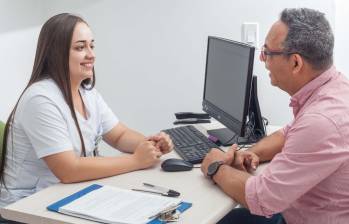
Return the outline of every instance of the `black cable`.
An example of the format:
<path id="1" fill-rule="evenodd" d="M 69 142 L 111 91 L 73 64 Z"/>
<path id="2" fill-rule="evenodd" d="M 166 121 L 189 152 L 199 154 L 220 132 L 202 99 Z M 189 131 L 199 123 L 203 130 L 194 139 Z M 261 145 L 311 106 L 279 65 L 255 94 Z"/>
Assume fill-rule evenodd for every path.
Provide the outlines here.
<path id="1" fill-rule="evenodd" d="M 249 119 L 247 123 L 246 124 L 246 130 L 244 135 L 246 139 L 250 139 L 254 134 L 254 122 L 252 124 L 252 121 L 254 121 L 253 116 L 254 116 L 253 114 L 249 116 Z M 249 144 L 241 144 L 241 142 L 239 140 L 240 136 L 238 136 L 237 139 L 236 143 L 238 146 L 238 150 L 240 150 L 242 148 L 247 148 Z"/>
<path id="2" fill-rule="evenodd" d="M 265 126 L 269 125 L 269 122 L 267 118 L 263 117 L 262 116 L 263 123 L 264 121 Z"/>
<path id="3" fill-rule="evenodd" d="M 267 118 L 263 117 L 262 116 L 262 120 L 264 124 L 264 128 L 265 134 L 267 133 L 266 130 L 266 128 L 269 124 L 269 120 Z"/>
<path id="4" fill-rule="evenodd" d="M 264 136 L 265 133 L 266 135 L 266 127 L 269 123 L 268 119 L 264 117 L 262 117 L 263 127 L 264 131 L 260 129 L 255 129 L 255 126 L 254 111 L 250 112 L 248 116 L 248 120 L 246 124 L 246 128 L 245 133 L 244 135 L 246 139 L 250 139 L 254 142 L 256 142 Z M 249 148 L 250 146 L 250 144 L 242 144 L 239 141 L 240 136 L 239 136 L 235 133 L 229 140 L 223 143 L 220 144 L 222 145 L 226 145 L 230 143 L 233 139 L 237 137 L 236 142 L 236 143 L 238 146 L 238 150 L 240 150 L 242 148 Z"/>

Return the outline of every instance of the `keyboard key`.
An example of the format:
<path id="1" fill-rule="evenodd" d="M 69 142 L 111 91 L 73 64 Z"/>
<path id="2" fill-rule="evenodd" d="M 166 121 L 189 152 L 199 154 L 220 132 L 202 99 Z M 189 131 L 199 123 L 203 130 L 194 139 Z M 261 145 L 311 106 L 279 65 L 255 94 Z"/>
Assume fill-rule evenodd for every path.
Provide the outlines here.
<path id="1" fill-rule="evenodd" d="M 169 134 L 175 146 L 175 151 L 185 160 L 194 164 L 201 163 L 206 154 L 210 151 L 211 148 L 219 148 L 217 145 L 207 139 L 207 137 L 192 125 L 184 126 L 163 130 L 165 133 Z"/>

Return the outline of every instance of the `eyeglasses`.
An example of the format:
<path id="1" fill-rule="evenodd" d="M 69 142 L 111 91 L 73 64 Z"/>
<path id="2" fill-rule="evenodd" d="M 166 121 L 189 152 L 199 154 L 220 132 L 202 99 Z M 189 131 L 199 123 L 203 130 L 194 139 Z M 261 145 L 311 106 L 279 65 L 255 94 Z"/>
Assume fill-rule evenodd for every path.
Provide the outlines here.
<path id="1" fill-rule="evenodd" d="M 294 52 L 280 51 L 273 51 L 265 50 L 267 49 L 263 46 L 260 52 L 260 60 L 264 62 L 267 60 L 267 56 L 284 55 L 299 54 L 298 52 Z"/>

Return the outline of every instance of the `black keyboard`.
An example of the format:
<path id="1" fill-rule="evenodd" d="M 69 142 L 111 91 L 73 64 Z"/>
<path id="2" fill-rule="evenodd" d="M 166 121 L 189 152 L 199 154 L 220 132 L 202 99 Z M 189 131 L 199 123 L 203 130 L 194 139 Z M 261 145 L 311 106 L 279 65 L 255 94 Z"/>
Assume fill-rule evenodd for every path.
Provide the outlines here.
<path id="1" fill-rule="evenodd" d="M 169 134 L 174 144 L 174 148 L 177 153 L 185 160 L 193 164 L 201 163 L 206 154 L 210 151 L 211 148 L 220 148 L 215 144 L 207 139 L 208 138 L 192 125 L 182 126 L 174 128 L 163 130 L 165 133 Z"/>

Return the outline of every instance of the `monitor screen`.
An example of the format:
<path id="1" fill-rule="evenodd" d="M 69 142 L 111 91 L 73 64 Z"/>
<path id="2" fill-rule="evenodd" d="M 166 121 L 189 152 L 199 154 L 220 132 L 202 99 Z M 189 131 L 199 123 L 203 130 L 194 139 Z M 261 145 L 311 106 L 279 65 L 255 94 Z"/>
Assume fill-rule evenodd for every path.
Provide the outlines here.
<path id="1" fill-rule="evenodd" d="M 238 42 L 215 37 L 209 37 L 208 40 L 205 79 L 203 103 L 203 110 L 219 121 L 228 128 L 239 136 L 244 136 L 246 119 L 247 119 L 251 89 L 253 67 L 254 55 L 254 47 Z"/>

